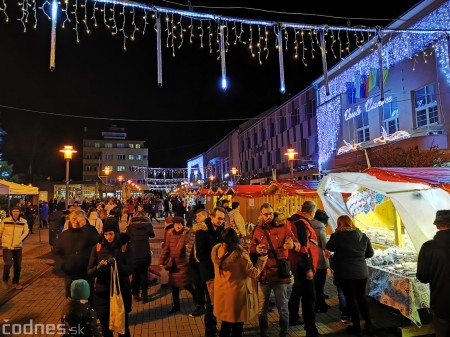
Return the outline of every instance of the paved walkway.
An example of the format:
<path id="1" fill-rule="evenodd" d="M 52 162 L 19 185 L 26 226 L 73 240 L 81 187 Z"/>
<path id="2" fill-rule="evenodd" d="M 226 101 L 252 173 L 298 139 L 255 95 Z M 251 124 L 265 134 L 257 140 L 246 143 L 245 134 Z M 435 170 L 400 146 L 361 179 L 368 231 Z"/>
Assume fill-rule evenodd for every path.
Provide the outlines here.
<path id="1" fill-rule="evenodd" d="M 54 260 L 48 244 L 48 232 L 45 228 L 41 233 L 40 241 L 38 231 L 29 237 L 24 246 L 24 255 L 22 279 L 25 289 L 21 291 L 13 290 L 4 291 L 0 289 L 0 322 L 10 324 L 29 324 L 31 319 L 36 324 L 58 324 L 60 320 L 60 315 L 64 301 L 64 286 L 62 272 L 53 266 Z M 181 312 L 176 315 L 167 316 L 167 312 L 172 304 L 170 291 L 155 285 L 148 290 L 152 300 L 148 303 L 133 302 L 133 309 L 130 315 L 130 328 L 132 336 L 171 337 L 204 336 L 203 317 L 192 318 L 187 315 L 194 307 L 188 291 L 181 291 Z M 340 322 L 340 315 L 335 288 L 328 278 L 325 292 L 331 297 L 326 301 L 333 307 L 326 313 L 317 314 L 317 325 L 320 333 L 332 336 L 345 336 L 344 330 L 346 326 Z M 395 336 L 396 327 L 406 324 L 405 320 L 395 311 L 374 301 L 370 300 L 371 313 L 377 330 L 377 336 Z M 155 268 L 159 268 L 158 263 L 160 252 L 159 246 L 163 236 L 163 222 L 154 224 L 156 236 L 151 245 L 153 253 L 153 263 Z M 276 309 L 269 313 L 270 327 L 269 336 L 278 336 L 278 315 Z M 245 324 L 244 331 L 245 336 L 259 336 L 257 319 Z M 302 326 L 290 328 L 290 336 L 305 336 L 305 332 Z M 44 334 L 33 334 L 37 336 L 58 336 L 56 332 Z M 125 230 L 126 223 L 122 221 L 120 229 Z M 16 334 L 16 336 L 27 334 Z M 0 328 L 0 337 L 2 332 Z"/>

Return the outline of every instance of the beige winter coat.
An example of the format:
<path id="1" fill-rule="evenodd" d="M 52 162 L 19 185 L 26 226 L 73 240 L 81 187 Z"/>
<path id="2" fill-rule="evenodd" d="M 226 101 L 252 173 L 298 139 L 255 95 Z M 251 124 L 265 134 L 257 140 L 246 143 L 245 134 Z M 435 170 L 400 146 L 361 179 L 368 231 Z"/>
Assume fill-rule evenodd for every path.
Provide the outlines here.
<path id="1" fill-rule="evenodd" d="M 3 249 L 21 249 L 23 240 L 28 236 L 29 232 L 29 228 L 26 221 L 22 218 L 15 220 L 11 217 L 6 217 L 0 224 L 0 229 L 1 245 Z"/>
<path id="2" fill-rule="evenodd" d="M 238 209 L 234 209 L 228 213 L 230 223 L 230 227 L 232 227 L 237 233 L 239 237 L 246 237 L 247 235 L 246 229 L 245 226 L 245 221 L 242 215 Z"/>
<path id="3" fill-rule="evenodd" d="M 225 250 L 223 244 L 218 244 L 212 248 L 211 258 L 214 264 L 215 273 L 214 286 L 214 314 L 218 319 L 228 322 L 245 322 L 250 320 L 257 315 L 259 309 L 257 283 L 256 279 L 263 269 L 267 261 L 267 256 L 260 256 L 255 266 L 251 262 L 248 252 L 239 247 L 225 259 L 223 260 L 222 269 L 219 269 L 220 262 L 220 258 L 225 255 Z"/>

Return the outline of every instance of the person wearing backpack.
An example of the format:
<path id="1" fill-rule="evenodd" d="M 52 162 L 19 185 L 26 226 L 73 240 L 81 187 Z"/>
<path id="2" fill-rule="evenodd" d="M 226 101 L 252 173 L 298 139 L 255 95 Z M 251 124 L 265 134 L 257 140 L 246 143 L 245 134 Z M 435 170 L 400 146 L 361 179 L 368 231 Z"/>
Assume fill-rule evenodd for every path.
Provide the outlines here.
<path id="1" fill-rule="evenodd" d="M 320 335 L 316 326 L 315 315 L 315 307 L 316 297 L 314 283 L 314 274 L 317 268 L 318 253 L 317 240 L 316 234 L 309 221 L 314 218 L 316 210 L 316 204 L 312 201 L 305 201 L 301 207 L 301 211 L 294 214 L 288 219 L 291 225 L 292 231 L 301 245 L 300 252 L 290 250 L 288 257 L 291 263 L 292 272 L 294 276 L 294 282 L 291 295 L 288 304 L 290 321 L 289 319 L 289 325 L 294 326 L 303 324 L 299 317 L 300 298 L 302 303 L 302 313 L 307 337 L 315 337 Z"/>

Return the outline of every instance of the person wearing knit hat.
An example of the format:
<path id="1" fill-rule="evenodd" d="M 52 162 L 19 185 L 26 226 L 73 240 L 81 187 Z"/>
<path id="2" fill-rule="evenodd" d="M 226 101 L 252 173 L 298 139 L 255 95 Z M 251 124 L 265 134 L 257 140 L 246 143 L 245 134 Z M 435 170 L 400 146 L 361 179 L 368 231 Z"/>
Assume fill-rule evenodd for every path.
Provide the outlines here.
<path id="1" fill-rule="evenodd" d="M 421 248 L 418 257 L 416 278 L 421 282 L 430 284 L 430 309 L 433 315 L 436 337 L 449 336 L 450 330 L 450 312 L 448 309 L 448 300 L 450 297 L 450 290 L 448 283 L 450 272 L 450 210 L 437 210 L 433 224 L 437 227 L 438 231 L 432 240 L 425 242 Z"/>
<path id="2" fill-rule="evenodd" d="M 83 336 L 101 337 L 102 335 L 98 327 L 96 313 L 91 307 L 88 300 L 90 293 L 90 287 L 88 282 L 83 279 L 76 279 L 71 284 L 71 298 L 64 305 L 61 317 L 66 333 L 66 336 L 72 336 L 70 333 L 76 330 L 82 332 Z"/>
<path id="3" fill-rule="evenodd" d="M 118 233 L 120 232 L 119 225 L 119 224 L 116 218 L 112 217 L 108 217 L 105 222 L 103 226 L 103 233 L 109 232 L 113 232 Z"/>
<path id="4" fill-rule="evenodd" d="M 82 300 L 87 301 L 90 295 L 90 290 L 89 285 L 87 281 L 83 279 L 76 279 L 78 280 L 74 280 L 71 284 L 71 298 L 74 300 Z"/>

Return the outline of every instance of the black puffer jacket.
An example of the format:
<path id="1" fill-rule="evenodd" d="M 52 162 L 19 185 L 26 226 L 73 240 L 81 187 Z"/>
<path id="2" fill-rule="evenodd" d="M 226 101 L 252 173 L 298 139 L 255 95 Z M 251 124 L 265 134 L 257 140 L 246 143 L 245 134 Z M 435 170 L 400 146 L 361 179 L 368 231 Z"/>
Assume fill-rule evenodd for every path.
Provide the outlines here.
<path id="1" fill-rule="evenodd" d="M 57 241 L 56 242 L 54 250 L 56 254 L 61 256 L 63 261 L 62 264 L 62 269 L 66 275 L 76 278 L 85 278 L 87 274 L 87 268 L 93 245 L 94 247 L 98 242 L 99 236 L 97 230 L 93 227 L 89 225 L 86 225 L 80 228 L 71 228 L 61 233 Z"/>
<path id="2" fill-rule="evenodd" d="M 133 217 L 130 222 L 127 228 L 127 232 L 130 236 L 130 244 L 132 248 L 133 252 L 133 260 L 135 264 L 143 264 L 151 262 L 151 253 L 149 243 L 149 238 L 154 238 L 155 236 L 152 224 L 148 217 Z"/>
<path id="3" fill-rule="evenodd" d="M 448 310 L 450 295 L 450 289 L 449 285 L 450 281 L 450 230 L 442 230 L 437 233 L 433 239 L 424 243 L 421 248 L 418 259 L 417 278 L 421 283 L 430 283 L 430 307 L 434 314 L 445 320 L 450 321 L 450 310 Z"/>
<path id="4" fill-rule="evenodd" d="M 335 252 L 333 259 L 334 276 L 338 279 L 364 279 L 368 278 L 368 271 L 366 262 L 366 258 L 373 257 L 374 253 L 371 243 L 368 237 L 358 229 L 353 229 L 333 233 L 325 247 L 330 251 Z"/>

